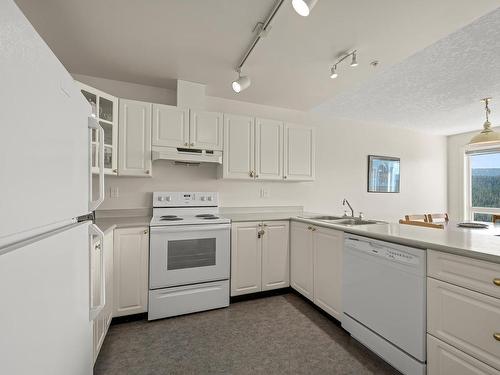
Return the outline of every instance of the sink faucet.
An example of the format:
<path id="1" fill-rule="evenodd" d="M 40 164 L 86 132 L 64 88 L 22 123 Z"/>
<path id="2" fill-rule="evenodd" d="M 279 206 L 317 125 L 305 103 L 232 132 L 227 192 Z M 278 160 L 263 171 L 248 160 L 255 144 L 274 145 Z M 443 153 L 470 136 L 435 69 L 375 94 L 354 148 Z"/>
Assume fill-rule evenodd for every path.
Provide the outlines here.
<path id="1" fill-rule="evenodd" d="M 347 203 L 348 208 L 349 207 L 351 211 L 351 217 L 354 217 L 354 211 L 352 207 L 348 201 L 348 200 L 344 198 L 342 204 L 344 207 Z"/>

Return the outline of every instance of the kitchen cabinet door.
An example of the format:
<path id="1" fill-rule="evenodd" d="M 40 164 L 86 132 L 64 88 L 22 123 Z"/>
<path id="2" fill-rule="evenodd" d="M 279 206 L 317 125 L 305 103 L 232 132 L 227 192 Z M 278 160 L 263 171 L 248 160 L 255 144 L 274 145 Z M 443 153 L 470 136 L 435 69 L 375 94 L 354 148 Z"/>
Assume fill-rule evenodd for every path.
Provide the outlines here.
<path id="1" fill-rule="evenodd" d="M 254 155 L 255 127 L 254 118 L 246 116 L 224 114 L 224 141 L 223 164 L 223 178 L 236 179 L 254 179 L 255 172 L 254 167 Z"/>
<path id="2" fill-rule="evenodd" d="M 262 291 L 268 290 L 289 287 L 289 221 L 270 221 L 263 223 L 264 234 L 261 239 L 262 241 Z"/>
<path id="3" fill-rule="evenodd" d="M 313 233 L 314 261 L 314 303 L 338 320 L 341 320 L 342 315 L 341 300 L 343 241 L 344 243 L 343 232 L 331 229 L 315 227 L 314 235 Z"/>
<path id="4" fill-rule="evenodd" d="M 315 151 L 316 145 L 314 128 L 291 124 L 285 124 L 284 155 L 284 162 L 285 168 L 283 178 L 288 181 L 311 181 L 315 179 Z"/>
<path id="5" fill-rule="evenodd" d="M 105 335 L 109 328 L 112 319 L 113 311 L 113 269 L 114 245 L 113 241 L 114 237 L 114 232 L 115 231 L 111 230 L 105 234 L 104 239 L 104 251 L 105 273 L 105 288 L 106 292 L 105 299 L 105 308 L 103 309 L 104 315 L 104 319 Z"/>
<path id="6" fill-rule="evenodd" d="M 144 102 L 123 99 L 119 99 L 120 114 L 119 119 L 119 155 L 118 174 L 125 176 L 151 177 L 152 160 L 151 147 L 151 120 L 152 104 Z"/>
<path id="7" fill-rule="evenodd" d="M 312 226 L 304 223 L 292 222 L 291 227 L 290 261 L 290 281 L 291 287 L 307 298 L 313 300 L 314 285 L 313 274 L 313 235 Z"/>
<path id="8" fill-rule="evenodd" d="M 261 281 L 262 243 L 258 233 L 261 228 L 261 222 L 244 222 L 242 223 L 233 223 L 231 231 L 231 296 L 259 292 L 262 288 Z"/>
<path id="9" fill-rule="evenodd" d="M 114 256 L 113 260 L 114 264 L 113 315 L 115 317 L 146 312 L 148 299 L 148 269 L 149 247 L 149 231 L 147 227 L 134 227 L 132 228 L 123 228 L 115 229 L 114 238 Z"/>
<path id="10" fill-rule="evenodd" d="M 500 371 L 497 370 L 483 363 L 448 344 L 430 335 L 427 335 L 427 375 L 500 375 Z"/>
<path id="11" fill-rule="evenodd" d="M 96 242 L 95 247 L 96 254 L 99 254 L 100 250 L 104 252 L 104 274 L 100 268 L 98 257 L 93 260 L 93 269 L 98 272 L 92 280 L 93 284 L 93 291 L 97 294 L 94 298 L 101 298 L 98 295 L 100 291 L 99 285 L 101 276 L 105 278 L 105 302 L 104 307 L 95 320 L 93 320 L 93 347 L 94 363 L 98 356 L 107 333 L 112 319 L 113 309 L 113 256 L 114 252 L 113 245 L 113 232 L 112 230 L 105 234 L 103 243 Z"/>
<path id="12" fill-rule="evenodd" d="M 211 112 L 191 109 L 190 112 L 189 128 L 190 134 L 190 147 L 198 149 L 213 150 L 223 151 L 223 114 L 218 112 Z"/>
<path id="13" fill-rule="evenodd" d="M 486 295 L 431 278 L 427 278 L 427 330 L 429 334 L 447 343 L 486 364 L 500 370 L 500 343 L 496 337 L 500 332 L 500 300 Z"/>
<path id="14" fill-rule="evenodd" d="M 284 126 L 282 121 L 271 120 L 267 119 L 257 118 L 255 124 L 255 179 L 279 180 L 283 180 L 283 157 L 284 153 L 283 148 L 283 132 Z"/>
<path id="15" fill-rule="evenodd" d="M 101 140 L 97 130 L 92 130 L 91 137 L 92 173 L 99 173 L 98 163 L 99 143 L 104 142 L 104 174 L 117 175 L 118 155 L 117 156 L 118 144 L 118 98 L 77 81 L 76 82 L 82 94 L 92 107 L 93 114 L 97 119 L 104 132 L 104 139 Z"/>
<path id="16" fill-rule="evenodd" d="M 189 147 L 189 110 L 174 106 L 158 104 L 153 104 L 152 107 L 153 114 L 152 127 L 152 146 L 185 147 Z"/>

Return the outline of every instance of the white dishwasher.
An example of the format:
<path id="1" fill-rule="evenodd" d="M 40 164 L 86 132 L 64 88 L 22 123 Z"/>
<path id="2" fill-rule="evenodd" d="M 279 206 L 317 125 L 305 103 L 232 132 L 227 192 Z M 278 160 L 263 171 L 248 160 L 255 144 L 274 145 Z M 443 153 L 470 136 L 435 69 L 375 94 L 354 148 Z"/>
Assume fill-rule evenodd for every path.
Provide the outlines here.
<path id="1" fill-rule="evenodd" d="M 395 244 L 355 235 L 346 234 L 343 261 L 343 282 L 342 289 L 344 314 L 341 325 L 355 338 L 404 374 L 414 375 L 422 375 L 426 373 L 426 254 L 425 250 Z"/>

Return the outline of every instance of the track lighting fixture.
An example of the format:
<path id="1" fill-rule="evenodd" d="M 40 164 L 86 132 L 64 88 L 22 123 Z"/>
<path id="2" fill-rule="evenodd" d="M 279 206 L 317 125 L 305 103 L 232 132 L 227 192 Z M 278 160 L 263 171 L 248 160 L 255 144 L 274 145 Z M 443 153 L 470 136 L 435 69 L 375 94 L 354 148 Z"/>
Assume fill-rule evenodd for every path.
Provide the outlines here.
<path id="1" fill-rule="evenodd" d="M 358 66 L 357 58 L 356 53 L 356 51 L 353 51 L 352 56 L 351 64 L 350 65 L 351 67 L 355 67 Z"/>
<path id="2" fill-rule="evenodd" d="M 316 4 L 318 0 L 292 0 L 292 5 L 294 9 L 299 15 L 304 16 L 304 17 L 309 15 L 311 10 Z"/>
<path id="3" fill-rule="evenodd" d="M 238 79 L 232 82 L 232 88 L 234 92 L 238 93 L 246 89 L 250 86 L 251 82 L 250 78 L 247 76 L 241 76 L 241 71 L 238 71 Z"/>
<path id="4" fill-rule="evenodd" d="M 334 65 L 333 67 L 332 65 L 331 71 L 330 78 L 334 79 L 338 77 L 338 73 L 336 71 L 336 65 Z"/>
<path id="5" fill-rule="evenodd" d="M 351 57 L 351 62 L 349 66 L 354 67 L 358 66 L 357 57 L 357 50 L 353 50 L 352 52 L 342 55 L 335 63 L 331 68 L 330 73 L 330 78 L 334 79 L 338 77 L 337 66 L 349 57 Z"/>

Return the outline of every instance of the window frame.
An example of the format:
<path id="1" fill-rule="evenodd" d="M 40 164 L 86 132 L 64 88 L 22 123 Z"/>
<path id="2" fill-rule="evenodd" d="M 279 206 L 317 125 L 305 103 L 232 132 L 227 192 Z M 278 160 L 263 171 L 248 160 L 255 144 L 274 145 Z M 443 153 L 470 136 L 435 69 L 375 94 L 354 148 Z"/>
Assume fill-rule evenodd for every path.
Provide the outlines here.
<path id="1" fill-rule="evenodd" d="M 476 207 L 472 206 L 472 177 L 470 161 L 470 157 L 475 154 L 479 154 L 483 151 L 486 152 L 486 151 L 499 149 L 499 145 L 488 145 L 490 146 L 477 147 L 466 149 L 464 151 L 464 185 L 465 189 L 464 194 L 464 217 L 468 220 L 474 220 L 474 214 L 493 214 L 500 215 L 500 207 Z"/>

